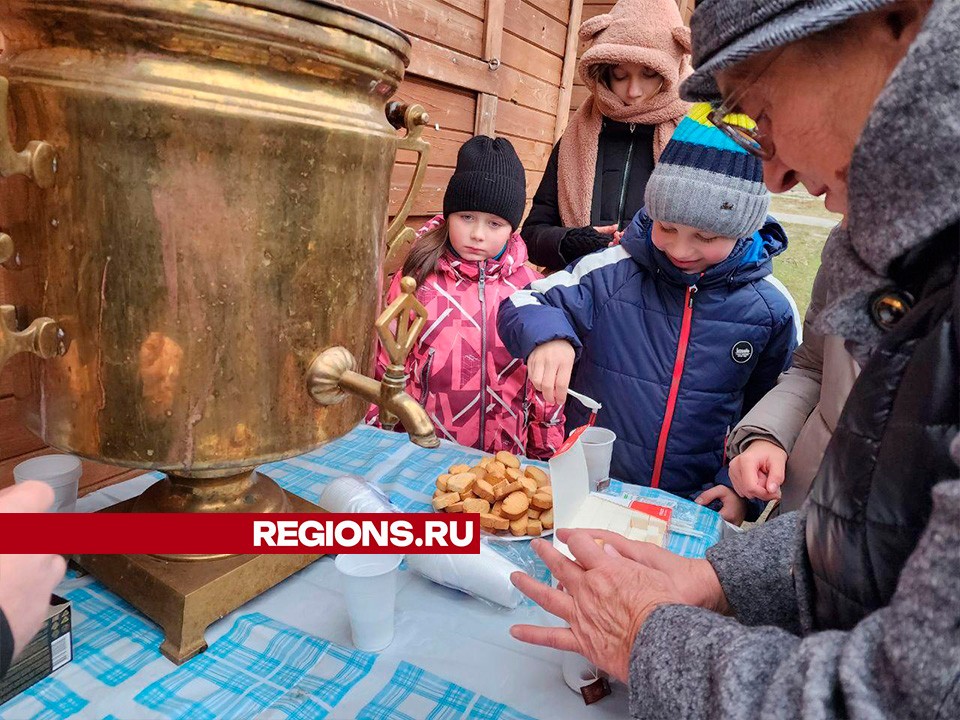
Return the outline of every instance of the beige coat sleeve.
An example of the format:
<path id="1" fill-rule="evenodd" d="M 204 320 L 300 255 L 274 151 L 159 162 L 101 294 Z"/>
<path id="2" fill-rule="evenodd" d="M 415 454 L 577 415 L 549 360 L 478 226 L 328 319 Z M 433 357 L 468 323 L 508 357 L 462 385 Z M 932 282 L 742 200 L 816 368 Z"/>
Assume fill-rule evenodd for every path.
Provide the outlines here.
<path id="1" fill-rule="evenodd" d="M 813 321 L 824 305 L 826 285 L 818 271 L 814 284 L 811 301 L 804 319 L 803 340 L 794 353 L 792 366 L 780 376 L 776 386 L 755 405 L 733 430 L 728 438 L 727 451 L 729 459 L 737 456 L 755 439 L 765 439 L 780 445 L 787 453 L 791 453 L 795 442 L 809 416 L 820 401 L 823 365 L 824 337 L 813 330 Z"/>

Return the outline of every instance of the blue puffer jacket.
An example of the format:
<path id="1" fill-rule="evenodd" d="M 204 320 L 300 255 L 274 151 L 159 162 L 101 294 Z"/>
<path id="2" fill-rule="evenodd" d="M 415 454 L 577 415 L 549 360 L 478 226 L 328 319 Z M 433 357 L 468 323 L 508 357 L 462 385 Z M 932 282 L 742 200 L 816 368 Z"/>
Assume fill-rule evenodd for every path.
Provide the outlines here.
<path id="1" fill-rule="evenodd" d="M 513 356 L 526 359 L 536 346 L 555 339 L 570 340 L 578 354 L 570 387 L 603 403 L 597 423 L 616 432 L 611 474 L 624 481 L 657 487 L 690 499 L 717 483 L 731 485 L 723 464 L 725 436 L 746 410 L 775 385 L 778 375 L 789 366 L 800 326 L 792 297 L 772 275 L 772 258 L 784 251 L 788 243 L 782 227 L 771 217 L 755 236 L 740 240 L 729 257 L 700 276 L 682 273 L 651 242 L 651 220 L 642 209 L 627 229 L 620 245 L 585 257 L 564 271 L 537 281 L 501 303 L 497 330 Z M 588 411 L 572 397 L 566 406 L 567 432 L 587 422 Z M 754 516 L 763 503 L 753 503 L 749 517 Z"/>

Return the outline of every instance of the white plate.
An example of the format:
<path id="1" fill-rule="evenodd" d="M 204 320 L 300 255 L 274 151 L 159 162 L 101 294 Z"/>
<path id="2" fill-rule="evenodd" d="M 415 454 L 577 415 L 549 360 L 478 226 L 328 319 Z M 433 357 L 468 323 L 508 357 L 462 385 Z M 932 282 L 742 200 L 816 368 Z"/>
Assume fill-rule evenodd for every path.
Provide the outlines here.
<path id="1" fill-rule="evenodd" d="M 490 537 L 494 537 L 500 540 L 508 542 L 516 542 L 536 539 L 531 536 L 526 535 L 522 536 L 514 536 L 508 530 L 501 533 L 492 533 L 481 527 L 482 534 Z M 551 528 L 552 529 L 545 530 L 537 537 L 541 538 L 545 538 L 553 535 L 555 529 Z"/>

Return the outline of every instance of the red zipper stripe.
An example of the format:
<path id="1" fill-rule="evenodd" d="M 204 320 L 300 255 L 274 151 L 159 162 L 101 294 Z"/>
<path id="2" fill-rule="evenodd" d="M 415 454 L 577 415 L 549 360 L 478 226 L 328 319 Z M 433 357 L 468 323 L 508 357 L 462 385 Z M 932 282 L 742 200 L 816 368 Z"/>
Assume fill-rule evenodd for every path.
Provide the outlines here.
<path id="1" fill-rule="evenodd" d="M 651 487 L 655 488 L 659 486 L 665 455 L 666 445 L 676 406 L 680 383 L 684 368 L 685 359 L 689 343 L 693 306 L 692 299 L 693 291 L 692 287 L 688 287 L 686 293 L 677 352 L 673 372 L 671 385 L 668 397 L 665 415 L 659 436 L 653 472 L 651 480 Z"/>

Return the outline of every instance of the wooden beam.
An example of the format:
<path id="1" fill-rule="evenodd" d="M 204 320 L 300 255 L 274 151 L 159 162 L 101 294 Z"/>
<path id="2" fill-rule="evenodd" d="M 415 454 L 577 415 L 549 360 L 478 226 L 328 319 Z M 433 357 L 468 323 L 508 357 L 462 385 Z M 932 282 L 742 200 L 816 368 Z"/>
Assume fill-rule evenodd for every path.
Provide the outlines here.
<path id="1" fill-rule="evenodd" d="M 27 429 L 20 419 L 17 409 L 17 402 L 15 397 L 9 396 L 0 400 L 0 458 L 8 458 L 41 449 L 45 445 L 43 441 Z"/>
<path id="2" fill-rule="evenodd" d="M 500 59 L 504 27 L 506 0 L 487 0 L 486 5 L 484 27 L 484 60 Z"/>
<path id="3" fill-rule="evenodd" d="M 575 70 L 577 65 L 578 35 L 583 7 L 583 0 L 571 0 L 560 88 L 560 92 L 556 109 L 556 120 L 554 132 L 554 142 L 558 141 L 565 130 L 569 117 L 570 104 L 573 87 Z"/>
<path id="4" fill-rule="evenodd" d="M 483 59 L 487 64 L 488 71 L 492 74 L 500 73 L 503 68 L 501 58 L 506 0 L 487 0 L 485 10 Z M 498 98 L 498 94 L 480 93 L 478 98 L 474 134 L 491 136 L 495 135 Z"/>
<path id="5" fill-rule="evenodd" d="M 689 25 L 690 18 L 694 10 L 695 0 L 679 0 L 679 8 L 681 16 L 685 24 Z"/>
<path id="6" fill-rule="evenodd" d="M 104 464 L 89 460 L 82 459 L 82 474 L 79 484 L 79 496 L 83 496 L 100 488 L 115 484 L 124 480 L 146 474 L 150 470 L 140 469 L 132 469 Z M 14 467 L 24 461 L 39 456 L 57 453 L 53 448 L 47 447 L 0 461 L 0 488 L 14 484 L 13 471 Z"/>
<path id="7" fill-rule="evenodd" d="M 497 96 L 484 93 L 480 93 L 478 97 L 474 135 L 478 135 L 495 136 L 498 101 Z"/>
<path id="8" fill-rule="evenodd" d="M 496 72 L 492 72 L 487 62 L 441 46 L 424 39 L 412 37 L 412 51 L 410 65 L 407 70 L 408 74 L 463 88 L 504 98 L 512 98 L 516 92 L 519 81 L 519 74 L 511 68 L 500 66 Z"/>

